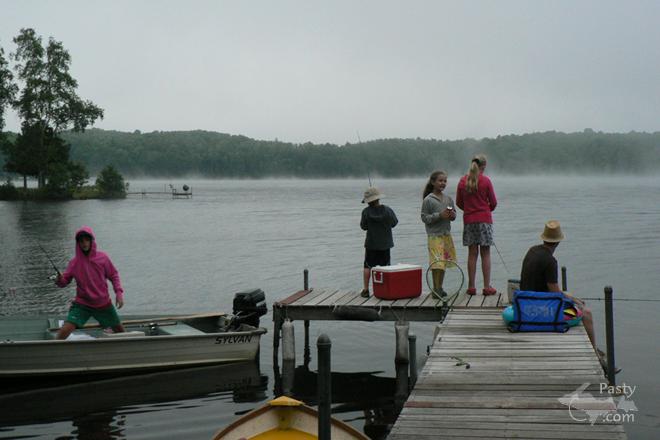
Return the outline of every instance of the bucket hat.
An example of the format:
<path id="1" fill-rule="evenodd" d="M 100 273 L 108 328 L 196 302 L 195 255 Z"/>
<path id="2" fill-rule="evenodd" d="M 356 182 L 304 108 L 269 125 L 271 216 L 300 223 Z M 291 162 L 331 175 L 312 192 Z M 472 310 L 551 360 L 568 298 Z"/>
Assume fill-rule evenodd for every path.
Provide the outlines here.
<path id="1" fill-rule="evenodd" d="M 544 242 L 555 243 L 561 242 L 564 238 L 559 221 L 555 220 L 548 220 L 545 225 L 544 230 L 540 237 Z"/>
<path id="2" fill-rule="evenodd" d="M 362 202 L 363 203 L 369 203 L 384 197 L 384 195 L 375 187 L 370 187 L 364 192 L 364 196 Z"/>

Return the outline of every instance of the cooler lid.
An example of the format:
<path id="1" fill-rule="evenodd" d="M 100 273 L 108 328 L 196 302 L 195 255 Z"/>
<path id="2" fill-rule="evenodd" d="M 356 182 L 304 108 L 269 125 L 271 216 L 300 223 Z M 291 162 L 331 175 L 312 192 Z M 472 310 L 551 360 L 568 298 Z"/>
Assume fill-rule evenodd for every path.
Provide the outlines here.
<path id="1" fill-rule="evenodd" d="M 376 266 L 372 269 L 383 272 L 389 272 L 408 271 L 410 270 L 421 269 L 421 266 L 417 265 L 409 264 L 395 264 L 397 265 L 383 266 Z"/>

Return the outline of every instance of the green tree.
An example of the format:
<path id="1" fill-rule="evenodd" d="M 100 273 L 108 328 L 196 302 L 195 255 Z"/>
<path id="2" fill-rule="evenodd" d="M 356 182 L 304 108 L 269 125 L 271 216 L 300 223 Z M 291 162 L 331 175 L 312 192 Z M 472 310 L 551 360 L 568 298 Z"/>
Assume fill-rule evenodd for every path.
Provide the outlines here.
<path id="1" fill-rule="evenodd" d="M 87 182 L 89 178 L 89 173 L 84 165 L 80 162 L 74 161 L 76 162 L 70 162 L 68 167 L 69 177 L 69 184 L 70 188 L 75 189 L 79 189 L 83 187 Z"/>
<path id="2" fill-rule="evenodd" d="M 2 136 L 2 131 L 5 125 L 5 121 L 4 117 L 5 113 L 5 109 L 9 107 L 14 101 L 15 93 L 16 95 L 18 89 L 16 85 L 13 81 L 13 75 L 5 58 L 4 53 L 4 49 L 0 46 L 0 136 Z"/>
<path id="3" fill-rule="evenodd" d="M 60 155 L 61 149 L 58 134 L 64 130 L 83 131 L 98 119 L 103 117 L 103 110 L 89 101 L 82 100 L 76 93 L 77 82 L 69 73 L 71 58 L 61 43 L 50 37 L 47 46 L 43 46 L 41 37 L 37 35 L 33 29 L 22 29 L 13 40 L 17 47 L 13 55 L 18 80 L 24 85 L 13 105 L 23 122 L 24 131 L 30 132 L 30 143 L 24 143 L 13 150 L 13 154 L 27 155 L 35 159 L 37 171 L 35 175 L 38 179 L 39 187 L 43 187 L 49 177 L 49 171 L 61 170 L 60 165 L 68 166 L 68 149 L 65 156 Z M 56 178 L 60 180 L 62 175 L 58 174 Z"/>
<path id="4" fill-rule="evenodd" d="M 99 192 L 99 195 L 104 198 L 122 198 L 126 196 L 126 189 L 123 177 L 112 165 L 108 165 L 101 170 L 96 180 L 96 186 Z"/>
<path id="5" fill-rule="evenodd" d="M 0 153 L 6 156 L 12 144 L 6 137 L 3 132 L 5 124 L 5 112 L 13 103 L 17 91 L 17 87 L 13 80 L 13 75 L 10 69 L 4 54 L 4 49 L 0 46 Z"/>

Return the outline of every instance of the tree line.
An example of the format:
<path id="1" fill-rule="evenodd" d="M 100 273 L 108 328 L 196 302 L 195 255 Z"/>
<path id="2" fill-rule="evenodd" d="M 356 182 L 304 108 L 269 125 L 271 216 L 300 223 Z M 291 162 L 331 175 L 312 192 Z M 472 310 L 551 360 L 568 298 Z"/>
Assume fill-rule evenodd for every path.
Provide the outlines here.
<path id="1" fill-rule="evenodd" d="M 589 129 L 575 133 L 547 132 L 479 139 L 447 140 L 423 139 L 385 139 L 340 145 L 304 143 L 300 144 L 252 139 L 248 137 L 206 131 L 154 132 L 148 133 L 111 131 L 91 129 L 83 133 L 67 132 L 61 136 L 71 146 L 71 157 L 95 172 L 109 162 L 123 174 L 131 176 L 173 177 L 195 175 L 212 178 L 315 177 L 362 177 L 368 174 L 390 177 L 419 176 L 438 168 L 454 173 L 464 173 L 472 156 L 477 153 L 486 153 L 492 170 L 515 174 L 556 173 L 655 173 L 660 163 L 660 132 L 650 133 L 633 132 L 622 134 L 597 132 Z"/>
<path id="2" fill-rule="evenodd" d="M 51 37 L 46 44 L 33 29 L 22 29 L 13 40 L 16 48 L 8 57 L 0 46 L 0 164 L 6 176 L 22 176 L 25 192 L 29 176 L 37 180 L 40 191 L 48 197 L 67 197 L 83 188 L 90 174 L 105 172 L 97 182 L 114 182 L 106 197 L 125 194 L 121 173 L 134 177 L 172 177 L 193 175 L 212 178 L 316 177 L 363 177 L 369 174 L 387 177 L 419 176 L 440 168 L 452 173 L 463 173 L 475 153 L 486 153 L 492 170 L 515 174 L 552 173 L 655 173 L 660 162 L 660 133 L 604 133 L 588 129 L 574 133 L 549 132 L 499 136 L 494 138 L 451 140 L 423 139 L 381 139 L 358 143 L 334 144 L 292 143 L 254 139 L 244 136 L 197 130 L 142 133 L 136 130 L 132 133 L 89 128 L 104 115 L 104 110 L 76 94 L 77 82 L 69 73 L 71 57 L 62 44 Z M 10 108 L 17 112 L 22 121 L 20 133 L 3 132 L 5 111 Z M 16 194 L 8 182 L 3 189 Z M 9 64 L 9 59 L 14 60 L 13 70 Z"/>

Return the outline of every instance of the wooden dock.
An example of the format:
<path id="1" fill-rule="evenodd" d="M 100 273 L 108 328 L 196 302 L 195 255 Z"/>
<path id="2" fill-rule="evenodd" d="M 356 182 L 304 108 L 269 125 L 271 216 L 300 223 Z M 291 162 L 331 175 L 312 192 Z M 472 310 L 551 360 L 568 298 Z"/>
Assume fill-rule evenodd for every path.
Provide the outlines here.
<path id="1" fill-rule="evenodd" d="M 292 321 L 301 320 L 305 321 L 305 346 L 308 346 L 308 329 L 310 320 L 351 320 L 374 321 L 407 321 L 411 322 L 422 321 L 440 322 L 451 306 L 456 309 L 477 308 L 500 308 L 507 300 L 506 294 L 498 294 L 489 296 L 477 295 L 471 296 L 461 293 L 446 304 L 432 295 L 428 292 L 414 298 L 395 300 L 382 300 L 372 296 L 368 298 L 361 297 L 358 290 L 322 289 L 315 289 L 302 290 L 284 299 L 273 304 L 273 319 L 274 325 L 273 338 L 273 355 L 276 363 L 278 357 L 281 329 L 284 320 L 288 319 Z"/>
<path id="2" fill-rule="evenodd" d="M 502 309 L 471 307 L 454 308 L 439 326 L 427 361 L 388 438 L 394 440 L 421 439 L 468 439 L 472 440 L 499 439 L 627 439 L 621 423 L 605 422 L 604 414 L 617 408 L 616 403 L 621 397 L 607 399 L 600 391 L 600 383 L 607 383 L 597 357 L 582 326 L 572 328 L 566 333 L 510 333 L 503 324 L 500 314 Z"/>

